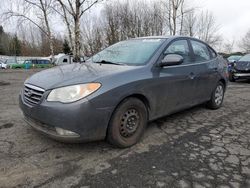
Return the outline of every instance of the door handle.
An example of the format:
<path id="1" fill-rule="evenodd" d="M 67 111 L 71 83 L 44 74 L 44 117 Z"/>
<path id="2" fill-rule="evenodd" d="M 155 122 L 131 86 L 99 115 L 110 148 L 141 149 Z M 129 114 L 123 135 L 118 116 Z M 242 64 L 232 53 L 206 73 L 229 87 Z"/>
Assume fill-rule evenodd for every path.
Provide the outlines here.
<path id="1" fill-rule="evenodd" d="M 219 69 L 216 67 L 212 69 L 214 70 L 212 71 L 217 71 Z"/>
<path id="2" fill-rule="evenodd" d="M 194 79 L 195 77 L 195 75 L 192 71 L 189 75 L 190 79 Z"/>

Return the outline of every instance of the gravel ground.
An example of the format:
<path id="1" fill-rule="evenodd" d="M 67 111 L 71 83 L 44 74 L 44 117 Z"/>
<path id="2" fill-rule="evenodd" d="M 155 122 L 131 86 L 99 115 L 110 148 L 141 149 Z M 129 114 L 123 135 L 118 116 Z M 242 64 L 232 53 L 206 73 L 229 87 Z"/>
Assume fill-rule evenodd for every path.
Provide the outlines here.
<path id="1" fill-rule="evenodd" d="M 204 187 L 250 187 L 250 82 L 238 82 L 229 85 L 222 108 L 216 111 L 208 110 L 203 106 L 199 106 L 158 120 L 150 123 L 141 142 L 132 148 L 124 149 L 117 149 L 104 142 L 99 142 L 80 144 L 63 144 L 52 140 L 39 134 L 26 125 L 22 118 L 22 114 L 18 106 L 18 95 L 24 80 L 35 72 L 34 70 L 0 70 L 0 187 L 109 187 L 193 187 L 197 188 Z"/>

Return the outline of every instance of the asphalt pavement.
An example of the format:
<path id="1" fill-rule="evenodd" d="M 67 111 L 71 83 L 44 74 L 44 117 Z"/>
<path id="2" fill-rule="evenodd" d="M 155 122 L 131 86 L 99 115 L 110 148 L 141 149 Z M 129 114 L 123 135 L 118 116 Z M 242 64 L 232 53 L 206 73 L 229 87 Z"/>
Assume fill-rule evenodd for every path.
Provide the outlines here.
<path id="1" fill-rule="evenodd" d="M 203 105 L 166 117 L 150 123 L 143 138 L 139 144 L 127 149 L 117 149 L 103 141 L 90 143 L 76 144 L 65 144 L 54 141 L 38 133 L 26 125 L 22 118 L 22 114 L 18 106 L 18 95 L 24 80 L 37 71 L 31 70 L 0 70 L 0 187 L 81 187 L 85 188 L 106 187 L 178 187 L 182 188 L 189 187 L 199 188 L 204 187 L 239 187 L 246 188 L 250 187 L 250 82 L 244 81 L 230 84 L 227 90 L 223 107 L 218 110 L 209 110 Z"/>

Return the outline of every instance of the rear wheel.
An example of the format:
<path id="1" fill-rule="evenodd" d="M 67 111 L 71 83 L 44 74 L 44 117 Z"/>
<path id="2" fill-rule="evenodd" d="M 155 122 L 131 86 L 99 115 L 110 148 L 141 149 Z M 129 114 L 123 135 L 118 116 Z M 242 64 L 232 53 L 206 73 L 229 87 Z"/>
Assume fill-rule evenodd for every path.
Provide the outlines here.
<path id="1" fill-rule="evenodd" d="M 210 101 L 207 104 L 208 108 L 213 109 L 217 109 L 221 107 L 224 99 L 225 87 L 225 85 L 221 82 L 219 82 L 216 87 L 212 94 Z"/>
<path id="2" fill-rule="evenodd" d="M 108 142 L 112 144 L 121 148 L 129 147 L 137 143 L 140 139 L 143 134 L 145 128 L 147 124 L 147 110 L 143 102 L 140 100 L 136 98 L 129 98 L 127 99 L 126 99 L 118 106 L 113 114 L 108 128 L 107 137 Z"/>
<path id="3" fill-rule="evenodd" d="M 231 82 L 235 82 L 235 77 L 234 79 L 233 73 L 229 73 L 229 81 Z"/>

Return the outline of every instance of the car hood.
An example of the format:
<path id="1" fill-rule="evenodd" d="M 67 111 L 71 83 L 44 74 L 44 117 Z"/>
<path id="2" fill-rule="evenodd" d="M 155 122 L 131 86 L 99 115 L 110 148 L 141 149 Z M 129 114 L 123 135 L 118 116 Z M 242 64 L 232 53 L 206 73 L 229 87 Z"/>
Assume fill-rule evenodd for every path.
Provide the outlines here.
<path id="1" fill-rule="evenodd" d="M 116 74 L 133 69 L 135 69 L 135 66 L 117 65 L 106 64 L 88 63 L 83 63 L 81 64 L 77 63 L 73 63 L 75 64 L 64 65 L 45 70 L 40 72 L 33 75 L 24 82 L 30 84 L 37 86 L 46 90 L 52 89 L 69 85 L 92 82 L 97 81 L 102 77 L 108 76 L 109 75 Z"/>
<path id="2" fill-rule="evenodd" d="M 236 70 L 243 71 L 250 71 L 250 62 L 244 61 L 240 61 L 236 63 L 235 68 Z"/>

